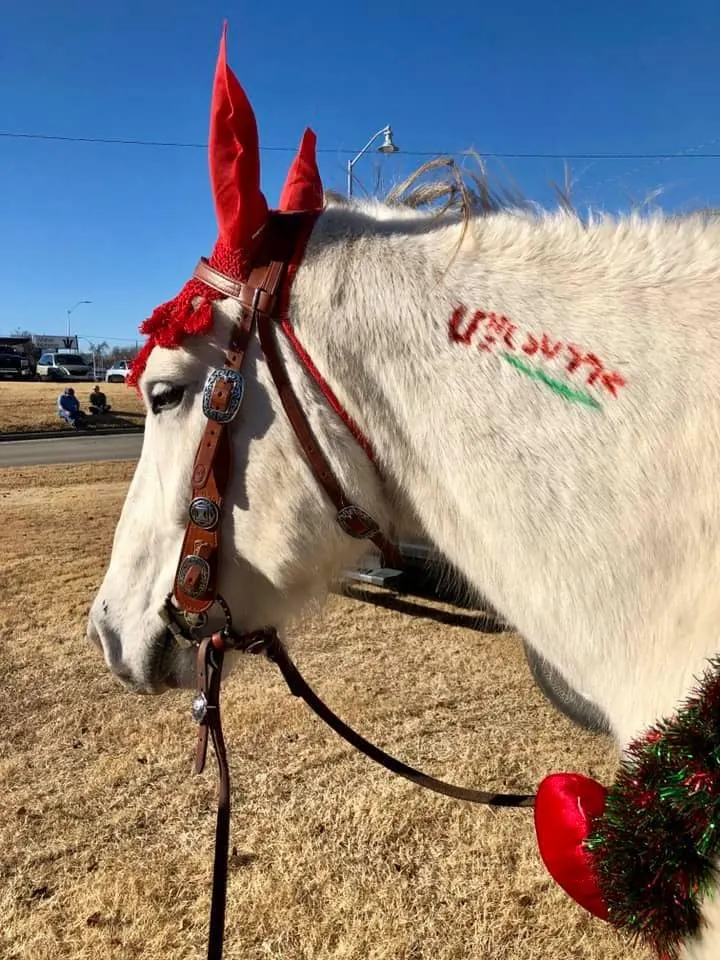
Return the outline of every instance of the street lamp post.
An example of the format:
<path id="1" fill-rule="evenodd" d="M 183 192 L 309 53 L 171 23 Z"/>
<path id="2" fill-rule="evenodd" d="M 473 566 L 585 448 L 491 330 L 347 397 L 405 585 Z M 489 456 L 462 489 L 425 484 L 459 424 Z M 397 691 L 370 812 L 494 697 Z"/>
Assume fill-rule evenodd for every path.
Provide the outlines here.
<path id="1" fill-rule="evenodd" d="M 347 196 L 352 197 L 353 179 L 353 168 L 357 162 L 361 159 L 379 137 L 383 136 L 383 142 L 378 148 L 378 152 L 385 154 L 397 153 L 399 149 L 395 144 L 393 140 L 392 129 L 390 125 L 386 125 L 374 135 L 357 155 L 347 163 Z"/>
<path id="2" fill-rule="evenodd" d="M 92 355 L 93 369 L 93 382 L 97 381 L 97 371 L 96 352 L 96 348 L 94 343 L 85 337 L 78 337 L 78 344 L 81 339 L 87 343 Z"/>
<path id="3" fill-rule="evenodd" d="M 83 304 L 89 304 L 92 302 L 88 300 L 80 300 L 71 308 L 66 310 L 66 336 L 69 340 L 70 336 L 70 317 L 73 311 L 79 306 Z"/>

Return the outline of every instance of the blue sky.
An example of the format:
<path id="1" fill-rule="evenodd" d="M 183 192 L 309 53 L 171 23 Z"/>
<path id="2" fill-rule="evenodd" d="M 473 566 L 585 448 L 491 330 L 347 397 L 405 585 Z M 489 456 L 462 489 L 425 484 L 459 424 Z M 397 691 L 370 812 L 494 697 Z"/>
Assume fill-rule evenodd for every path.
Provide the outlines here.
<path id="1" fill-rule="evenodd" d="M 390 122 L 402 152 L 391 158 L 365 157 L 356 167 L 358 177 L 371 186 L 379 164 L 386 186 L 423 161 L 418 154 L 475 149 L 489 153 L 582 154 L 720 153 L 720 4 L 715 0 L 602 0 L 506 0 L 502 3 L 455 2 L 447 7 L 422 0 L 370 0 L 350 5 L 317 0 L 304 6 L 287 2 L 221 4 L 215 0 L 128 0 L 112 6 L 84 0 L 32 0 L 3 6 L 0 39 L 0 132 L 204 143 L 207 133 L 210 90 L 223 18 L 229 18 L 228 56 L 256 111 L 263 146 L 263 157 L 263 188 L 274 205 L 288 165 L 306 123 L 318 133 L 321 171 L 326 185 L 343 190 L 346 160 L 379 128 Z M 0 136 L 0 334 L 20 327 L 43 333 L 64 333 L 66 310 L 82 298 L 93 301 L 72 314 L 73 332 L 93 338 L 133 338 L 143 317 L 182 286 L 199 256 L 209 252 L 216 234 L 205 150 L 27 139 Z M 673 209 L 720 203 L 720 159 L 573 159 L 576 202 L 618 211 L 662 185 L 661 205 Z M 550 180 L 563 178 L 561 160 L 513 158 L 501 161 L 530 197 L 551 203 Z"/>

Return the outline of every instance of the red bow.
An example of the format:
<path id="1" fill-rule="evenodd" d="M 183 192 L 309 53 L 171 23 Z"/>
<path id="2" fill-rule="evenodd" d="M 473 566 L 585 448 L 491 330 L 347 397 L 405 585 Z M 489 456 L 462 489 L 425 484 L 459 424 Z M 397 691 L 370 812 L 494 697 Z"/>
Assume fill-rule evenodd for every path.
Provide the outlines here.
<path id="1" fill-rule="evenodd" d="M 583 907 L 603 920 L 608 920 L 608 909 L 598 885 L 589 854 L 584 844 L 592 829 L 592 821 L 603 813 L 607 789 L 597 782 L 580 774 L 562 773 L 545 777 L 537 791 L 534 812 L 536 835 L 541 857 L 551 875 L 562 888 Z"/>

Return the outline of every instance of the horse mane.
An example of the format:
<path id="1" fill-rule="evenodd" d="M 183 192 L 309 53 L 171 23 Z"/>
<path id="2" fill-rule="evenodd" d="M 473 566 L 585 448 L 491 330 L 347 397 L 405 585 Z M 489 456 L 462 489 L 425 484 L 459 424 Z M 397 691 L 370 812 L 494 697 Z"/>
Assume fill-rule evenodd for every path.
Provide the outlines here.
<path id="1" fill-rule="evenodd" d="M 491 173 L 482 155 L 469 150 L 460 164 L 453 155 L 440 155 L 424 162 L 382 196 L 372 197 L 367 192 L 358 200 L 331 189 L 324 190 L 325 207 L 364 210 L 376 219 L 401 216 L 410 220 L 427 218 L 435 223 L 461 224 L 462 228 L 448 268 L 461 248 L 472 221 L 504 212 L 538 220 L 552 213 L 536 201 L 530 200 L 507 171 L 500 177 Z M 149 336 L 134 363 L 128 383 L 136 386 L 150 352 L 155 344 L 170 347 L 177 346 L 186 336 L 205 332 L 212 324 L 210 301 L 218 296 L 196 281 L 190 281 L 176 297 L 159 307 L 140 327 L 140 332 Z M 564 186 L 551 182 L 558 204 L 557 212 L 585 225 L 609 218 L 609 214 L 590 209 L 584 219 L 572 202 L 570 177 L 566 168 Z M 698 220 L 705 225 L 720 219 L 720 208 L 705 207 L 694 210 L 661 214 L 667 220 Z M 644 202 L 633 206 L 631 213 L 637 215 L 643 207 L 649 211 L 657 191 Z M 192 296 L 205 295 L 207 301 L 200 312 L 193 307 Z"/>
<path id="2" fill-rule="evenodd" d="M 423 163 L 385 193 L 373 198 L 364 190 L 365 196 L 359 200 L 349 199 L 345 195 L 330 189 L 324 193 L 328 206 L 362 206 L 372 202 L 455 222 L 460 219 L 466 224 L 473 218 L 484 217 L 503 212 L 513 212 L 540 218 L 552 212 L 536 201 L 530 199 L 506 169 L 501 176 L 493 174 L 482 156 L 474 151 L 467 151 L 459 163 L 454 156 L 440 155 Z M 720 207 L 706 206 L 693 209 L 673 211 L 662 210 L 655 202 L 664 190 L 659 187 L 648 193 L 646 197 L 631 204 L 628 214 L 638 216 L 642 211 L 648 215 L 659 214 L 666 220 L 699 220 L 706 224 L 720 220 Z M 549 181 L 557 202 L 558 210 L 581 222 L 594 222 L 614 215 L 591 206 L 584 221 L 572 197 L 572 177 L 566 165 L 563 183 Z"/>
<path id="3" fill-rule="evenodd" d="M 440 155 L 421 164 L 402 180 L 390 188 L 383 197 L 354 200 L 331 190 L 325 192 L 326 205 L 364 208 L 378 219 L 394 214 L 413 219 L 423 216 L 436 222 L 462 225 L 454 251 L 445 269 L 449 268 L 462 247 L 472 221 L 504 212 L 539 219 L 549 213 L 539 203 L 528 198 L 507 170 L 502 177 L 492 174 L 482 156 L 474 151 L 466 151 L 460 164 L 453 155 Z M 569 176 L 566 169 L 565 187 L 552 182 L 560 211 L 579 221 L 580 217 L 571 200 Z"/>
<path id="4" fill-rule="evenodd" d="M 528 219 L 539 220 L 550 213 L 540 203 L 530 200 L 506 170 L 502 177 L 492 174 L 482 156 L 473 151 L 467 151 L 461 163 L 452 155 L 439 155 L 423 163 L 387 191 L 384 196 L 350 198 L 329 189 L 325 193 L 326 206 L 361 210 L 377 220 L 392 219 L 423 220 L 434 225 L 461 225 L 457 240 L 445 270 L 449 269 L 461 249 L 473 221 L 502 213 L 512 214 Z M 569 179 L 566 175 L 566 187 L 552 183 L 558 202 L 559 212 L 582 222 L 570 199 Z"/>
<path id="5" fill-rule="evenodd" d="M 529 199 L 507 171 L 502 178 L 492 174 L 482 156 L 472 150 L 463 155 L 466 160 L 460 164 L 454 156 L 440 155 L 421 164 L 401 181 L 390 188 L 385 194 L 374 199 L 386 206 L 406 208 L 435 217 L 468 220 L 474 217 L 486 216 L 505 211 L 512 211 L 539 215 L 545 212 L 539 203 Z M 330 189 L 325 191 L 326 202 L 331 206 L 363 205 L 374 201 L 367 193 L 358 201 Z M 566 184 L 562 186 L 552 183 L 560 208 L 570 213 L 576 213 L 571 198 L 570 182 L 566 176 Z"/>

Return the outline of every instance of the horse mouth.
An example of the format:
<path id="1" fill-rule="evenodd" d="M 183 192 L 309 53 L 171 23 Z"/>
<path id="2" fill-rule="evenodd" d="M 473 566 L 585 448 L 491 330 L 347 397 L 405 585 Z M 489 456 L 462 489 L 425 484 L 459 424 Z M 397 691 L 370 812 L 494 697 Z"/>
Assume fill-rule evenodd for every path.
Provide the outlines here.
<path id="1" fill-rule="evenodd" d="M 126 691 L 138 695 L 159 696 L 171 690 L 195 688 L 196 682 L 196 648 L 181 649 L 171 637 L 160 634 L 152 647 L 152 652 L 145 663 L 144 669 L 140 671 L 128 669 L 123 663 L 111 665 L 111 671 L 114 677 Z"/>
<path id="2" fill-rule="evenodd" d="M 169 690 L 186 689 L 193 689 L 196 685 L 196 660 L 197 650 L 196 646 L 181 647 L 170 632 L 166 629 L 157 642 L 157 652 L 149 672 L 149 679 L 152 693 L 161 694 Z"/>

